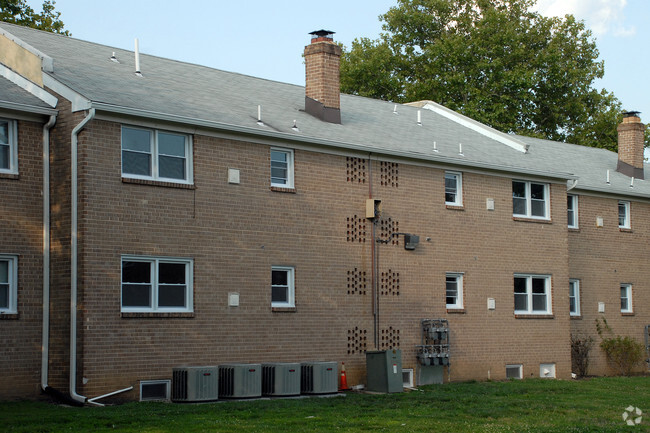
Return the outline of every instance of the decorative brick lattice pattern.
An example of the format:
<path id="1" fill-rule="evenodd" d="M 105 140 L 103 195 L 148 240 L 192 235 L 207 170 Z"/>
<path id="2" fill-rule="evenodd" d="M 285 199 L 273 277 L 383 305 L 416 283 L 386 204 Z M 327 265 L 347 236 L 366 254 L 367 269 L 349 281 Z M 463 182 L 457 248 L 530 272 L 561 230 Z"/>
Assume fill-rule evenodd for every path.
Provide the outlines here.
<path id="1" fill-rule="evenodd" d="M 390 240 L 389 244 L 394 245 L 399 245 L 399 236 L 394 236 L 390 238 L 392 234 L 399 232 L 399 222 L 394 220 L 389 217 L 387 218 L 381 218 L 379 221 L 379 235 L 380 239 L 385 240 L 391 239 Z"/>
<path id="2" fill-rule="evenodd" d="M 400 292 L 399 272 L 396 272 L 389 269 L 387 272 L 382 272 L 380 282 L 380 295 L 388 295 L 399 296 Z"/>
<path id="3" fill-rule="evenodd" d="M 348 330 L 348 348 L 347 352 L 350 356 L 350 354 L 359 354 L 364 353 L 367 349 L 367 330 L 356 327 L 353 329 Z"/>
<path id="4" fill-rule="evenodd" d="M 387 350 L 400 347 L 400 331 L 392 327 L 390 327 L 381 330 L 380 341 L 380 350 Z"/>
<path id="5" fill-rule="evenodd" d="M 356 268 L 353 270 L 347 270 L 347 293 L 350 295 L 356 295 L 354 294 L 364 295 L 366 294 L 367 284 L 367 276 L 365 271 L 361 271 Z"/>
<path id="6" fill-rule="evenodd" d="M 360 158 L 346 157 L 347 175 L 347 181 L 353 183 L 366 183 L 366 161 Z"/>
<path id="7" fill-rule="evenodd" d="M 390 162 L 380 161 L 380 184 L 383 186 L 389 186 L 397 188 L 398 187 L 399 173 L 399 164 Z"/>
<path id="8" fill-rule="evenodd" d="M 352 217 L 347 217 L 347 242 L 357 242 L 361 243 L 366 241 L 366 219 L 355 215 Z"/>

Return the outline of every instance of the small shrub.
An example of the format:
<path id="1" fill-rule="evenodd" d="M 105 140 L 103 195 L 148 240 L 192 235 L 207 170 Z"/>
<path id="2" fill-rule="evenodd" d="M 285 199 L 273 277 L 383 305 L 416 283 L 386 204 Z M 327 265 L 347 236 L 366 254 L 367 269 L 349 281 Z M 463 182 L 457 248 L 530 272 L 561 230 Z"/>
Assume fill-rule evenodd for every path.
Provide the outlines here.
<path id="1" fill-rule="evenodd" d="M 592 347 L 593 339 L 592 337 L 587 337 L 583 335 L 571 335 L 571 355 L 572 371 L 576 373 L 579 377 L 583 377 L 588 374 L 589 358 L 589 354 Z"/>
<path id="2" fill-rule="evenodd" d="M 641 343 L 628 336 L 613 335 L 613 332 L 607 323 L 606 319 L 602 318 L 602 322 L 597 318 L 596 323 L 597 331 L 601 339 L 600 347 L 605 353 L 608 361 L 619 374 L 629 376 L 634 368 L 643 360 L 645 348 Z M 608 337 L 604 336 L 605 332 L 613 336 Z"/>

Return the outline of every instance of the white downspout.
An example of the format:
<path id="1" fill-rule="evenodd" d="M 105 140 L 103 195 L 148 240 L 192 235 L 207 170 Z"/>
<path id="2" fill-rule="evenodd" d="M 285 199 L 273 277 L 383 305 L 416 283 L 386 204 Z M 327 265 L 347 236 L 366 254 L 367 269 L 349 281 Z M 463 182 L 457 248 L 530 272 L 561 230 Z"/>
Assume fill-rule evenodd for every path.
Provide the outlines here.
<path id="1" fill-rule="evenodd" d="M 95 115 L 95 109 L 91 108 L 88 114 L 73 130 L 71 134 L 71 273 L 70 336 L 70 360 L 69 391 L 70 395 L 73 399 L 82 403 L 86 403 L 87 398 L 76 393 L 76 370 L 77 364 L 76 360 L 77 352 L 77 281 L 78 264 L 77 262 L 78 218 L 78 187 L 77 183 L 78 179 L 77 163 L 78 153 L 78 134 Z"/>
<path id="2" fill-rule="evenodd" d="M 50 130 L 54 125 L 56 121 L 56 115 L 51 115 L 48 122 L 43 127 L 43 141 L 42 145 L 43 151 L 43 255 L 43 300 L 42 349 L 41 372 L 41 387 L 43 391 L 49 388 L 48 382 L 49 362 L 49 318 L 50 286 L 49 282 L 50 276 L 50 183 L 49 178 L 50 174 L 49 147 Z"/>

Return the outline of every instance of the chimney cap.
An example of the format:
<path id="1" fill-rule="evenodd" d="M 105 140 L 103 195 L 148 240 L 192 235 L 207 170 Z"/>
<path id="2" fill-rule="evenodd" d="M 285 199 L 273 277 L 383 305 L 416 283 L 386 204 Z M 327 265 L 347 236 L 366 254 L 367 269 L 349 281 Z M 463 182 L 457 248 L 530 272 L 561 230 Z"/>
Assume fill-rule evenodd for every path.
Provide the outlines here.
<path id="1" fill-rule="evenodd" d="M 333 39 L 333 35 L 335 32 L 328 30 L 320 29 L 322 30 L 318 30 L 310 32 L 309 34 L 312 35 L 312 39 L 325 38 L 329 39 Z"/>
<path id="2" fill-rule="evenodd" d="M 639 117 L 638 115 L 642 112 L 638 111 L 626 111 L 628 112 L 623 112 L 623 116 L 624 118 L 633 117 Z"/>

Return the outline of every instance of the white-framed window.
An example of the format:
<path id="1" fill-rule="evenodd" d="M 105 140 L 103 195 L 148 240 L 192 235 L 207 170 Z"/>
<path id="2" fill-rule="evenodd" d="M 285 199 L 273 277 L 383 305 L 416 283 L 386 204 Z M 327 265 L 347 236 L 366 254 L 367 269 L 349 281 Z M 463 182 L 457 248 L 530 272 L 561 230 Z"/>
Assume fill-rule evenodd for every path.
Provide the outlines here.
<path id="1" fill-rule="evenodd" d="M 551 314 L 551 278 L 547 275 L 538 275 L 514 274 L 514 309 L 515 314 Z"/>
<path id="2" fill-rule="evenodd" d="M 121 134 L 122 158 L 122 176 L 129 178 L 155 180 L 188 184 L 192 183 L 192 141 L 190 135 L 153 129 L 128 126 L 123 125 Z"/>
<path id="3" fill-rule="evenodd" d="M 16 121 L 8 119 L 0 118 L 0 173 L 18 174 L 17 147 L 17 132 Z"/>
<path id="4" fill-rule="evenodd" d="M 0 314 L 15 313 L 17 312 L 17 297 L 18 257 L 13 255 L 0 255 Z"/>
<path id="5" fill-rule="evenodd" d="M 618 201 L 618 224 L 619 228 L 630 229 L 630 201 Z"/>
<path id="6" fill-rule="evenodd" d="M 569 290 L 570 312 L 570 316 L 580 316 L 580 284 L 579 280 L 575 279 L 569 279 Z"/>
<path id="7" fill-rule="evenodd" d="M 457 172 L 445 172 L 445 204 L 455 206 L 462 206 L 462 174 Z"/>
<path id="8" fill-rule="evenodd" d="M 295 289 L 294 278 L 295 271 L 293 267 L 281 266 L 273 266 L 271 272 L 271 307 L 295 307 Z"/>
<path id="9" fill-rule="evenodd" d="M 574 195 L 567 195 L 567 208 L 568 228 L 578 228 L 578 196 Z"/>
<path id="10" fill-rule="evenodd" d="M 523 365 L 521 364 L 510 364 L 506 365 L 506 378 L 509 379 L 522 379 L 523 377 Z"/>
<path id="11" fill-rule="evenodd" d="M 121 312 L 193 312 L 193 259 L 179 258 L 131 256 L 122 256 L 121 277 Z"/>
<path id="12" fill-rule="evenodd" d="M 512 180 L 513 204 L 513 216 L 540 219 L 549 219 L 549 185 L 547 184 L 526 181 Z"/>
<path id="13" fill-rule="evenodd" d="M 632 299 L 632 284 L 621 284 L 620 287 L 621 313 L 629 313 L 633 312 Z"/>
<path id="14" fill-rule="evenodd" d="M 293 150 L 277 148 L 270 148 L 271 176 L 270 175 L 271 182 L 271 186 L 286 188 L 294 188 L 294 157 Z"/>
<path id="15" fill-rule="evenodd" d="M 451 309 L 463 309 L 463 273 L 446 273 L 446 308 Z"/>

